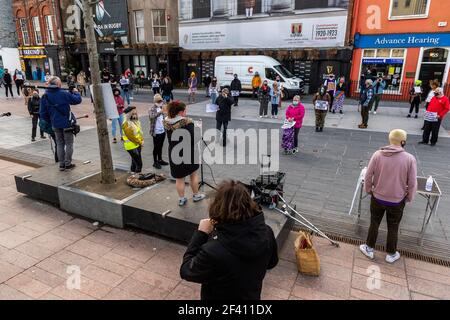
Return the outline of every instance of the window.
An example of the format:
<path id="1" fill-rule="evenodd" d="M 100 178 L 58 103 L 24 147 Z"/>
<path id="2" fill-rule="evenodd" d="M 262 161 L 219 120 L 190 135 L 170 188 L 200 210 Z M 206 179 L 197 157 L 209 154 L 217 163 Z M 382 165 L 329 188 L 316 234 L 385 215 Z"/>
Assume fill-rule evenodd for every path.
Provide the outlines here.
<path id="1" fill-rule="evenodd" d="M 45 20 L 47 31 L 47 43 L 50 44 L 55 44 L 55 38 L 53 26 L 53 16 L 49 15 L 47 15 L 46 17 L 45 15 Z"/>
<path id="2" fill-rule="evenodd" d="M 362 66 L 361 70 L 368 78 L 375 79 L 378 77 L 383 77 L 386 84 L 386 92 L 399 93 L 404 69 L 404 64 L 406 53 L 406 49 L 366 49 L 363 53 Z"/>
<path id="3" fill-rule="evenodd" d="M 152 10 L 153 33 L 153 38 L 154 42 L 166 42 L 168 41 L 167 32 L 167 26 L 166 19 L 165 10 Z"/>
<path id="4" fill-rule="evenodd" d="M 35 37 L 35 44 L 42 44 L 42 38 L 40 25 L 39 20 L 39 16 L 38 18 L 37 16 L 32 18 Z"/>
<path id="5" fill-rule="evenodd" d="M 375 57 L 376 55 L 376 50 L 364 50 L 363 56 L 366 57 Z"/>
<path id="6" fill-rule="evenodd" d="M 145 78 L 147 74 L 146 61 L 146 57 L 142 55 L 140 56 L 135 56 L 133 57 L 134 67 L 135 74 L 136 74 L 140 71 L 143 71 L 144 75 Z"/>
<path id="7" fill-rule="evenodd" d="M 136 41 L 137 43 L 141 43 L 145 42 L 145 38 L 144 21 L 144 14 L 143 10 L 138 10 L 140 11 L 134 11 L 134 19 L 135 25 Z"/>
<path id="8" fill-rule="evenodd" d="M 413 18 L 426 18 L 428 15 L 429 5 L 431 0 L 391 0 L 391 8 L 390 19 L 400 19 L 404 18 L 408 19 Z"/>
<path id="9" fill-rule="evenodd" d="M 276 80 L 276 76 L 279 75 L 271 68 L 266 68 L 265 70 L 266 78 L 270 80 L 274 81 Z"/>
<path id="10" fill-rule="evenodd" d="M 29 45 L 30 43 L 29 35 L 28 30 L 27 23 L 25 18 L 21 18 L 20 20 L 19 18 L 20 29 L 21 29 L 23 45 Z"/>

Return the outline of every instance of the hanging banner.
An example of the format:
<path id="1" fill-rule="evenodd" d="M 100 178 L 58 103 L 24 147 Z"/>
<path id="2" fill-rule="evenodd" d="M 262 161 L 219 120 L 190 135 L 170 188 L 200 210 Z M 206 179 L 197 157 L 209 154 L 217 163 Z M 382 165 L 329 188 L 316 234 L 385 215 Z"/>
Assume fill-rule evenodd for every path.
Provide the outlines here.
<path id="1" fill-rule="evenodd" d="M 179 32 L 179 45 L 186 50 L 223 49 L 300 48 L 309 47 L 337 47 L 344 46 L 348 12 L 348 1 L 334 0 L 295 1 L 289 0 L 261 0 L 249 1 L 227 0 L 179 0 L 180 15 Z"/>
<path id="2" fill-rule="evenodd" d="M 340 17 L 331 17 L 319 19 L 315 18 L 304 18 L 300 19 L 296 18 L 253 21 L 243 23 L 223 22 L 210 24 L 206 23 L 188 24 L 190 25 L 181 24 L 179 30 L 180 37 L 179 41 L 182 48 L 190 50 L 213 49 L 220 49 L 275 48 L 320 47 L 329 47 L 344 46 L 347 16 Z"/>

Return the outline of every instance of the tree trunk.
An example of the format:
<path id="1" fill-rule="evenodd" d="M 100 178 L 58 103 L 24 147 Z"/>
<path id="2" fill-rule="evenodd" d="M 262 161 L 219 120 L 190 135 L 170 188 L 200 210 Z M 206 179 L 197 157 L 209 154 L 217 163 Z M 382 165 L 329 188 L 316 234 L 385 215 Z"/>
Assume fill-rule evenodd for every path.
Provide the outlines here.
<path id="1" fill-rule="evenodd" d="M 110 145 L 109 140 L 109 136 L 102 92 L 100 84 L 100 77 L 99 58 L 96 37 L 94 28 L 93 11 L 93 6 L 90 2 L 90 0 L 83 0 L 84 22 L 84 26 L 86 35 L 86 39 L 91 75 L 91 84 L 93 85 L 94 107 L 96 115 L 97 131 L 99 143 L 101 166 L 101 181 L 105 184 L 111 184 L 115 183 L 114 171 Z"/>

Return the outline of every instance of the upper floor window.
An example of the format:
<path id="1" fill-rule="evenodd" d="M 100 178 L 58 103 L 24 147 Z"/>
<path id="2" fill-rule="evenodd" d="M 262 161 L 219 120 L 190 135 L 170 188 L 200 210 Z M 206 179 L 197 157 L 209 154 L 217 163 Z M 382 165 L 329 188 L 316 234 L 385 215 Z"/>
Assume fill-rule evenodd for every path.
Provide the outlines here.
<path id="1" fill-rule="evenodd" d="M 42 44 L 42 38 L 40 25 L 39 21 L 39 17 L 36 16 L 32 18 L 33 23 L 33 27 L 35 36 L 35 44 L 40 45 Z"/>
<path id="2" fill-rule="evenodd" d="M 47 31 L 47 40 L 48 44 L 55 44 L 55 37 L 53 23 L 53 16 L 49 15 L 48 15 L 44 17 L 46 18 L 45 19 Z"/>
<path id="3" fill-rule="evenodd" d="M 153 38 L 154 42 L 166 42 L 168 41 L 167 32 L 167 26 L 166 19 L 165 10 L 152 10 L 153 33 Z"/>
<path id="4" fill-rule="evenodd" d="M 22 39 L 23 45 L 29 45 L 30 43 L 30 41 L 28 29 L 27 22 L 25 18 L 20 18 L 19 21 L 20 28 L 22 35 Z"/>
<path id="5" fill-rule="evenodd" d="M 145 42 L 145 38 L 144 21 L 144 11 L 142 10 L 138 10 L 140 11 L 134 11 L 134 17 L 135 29 L 136 41 L 137 43 L 141 43 Z"/>
<path id="6" fill-rule="evenodd" d="M 428 16 L 429 8 L 431 0 L 391 0 L 390 19 L 402 19 L 421 18 L 425 18 Z"/>

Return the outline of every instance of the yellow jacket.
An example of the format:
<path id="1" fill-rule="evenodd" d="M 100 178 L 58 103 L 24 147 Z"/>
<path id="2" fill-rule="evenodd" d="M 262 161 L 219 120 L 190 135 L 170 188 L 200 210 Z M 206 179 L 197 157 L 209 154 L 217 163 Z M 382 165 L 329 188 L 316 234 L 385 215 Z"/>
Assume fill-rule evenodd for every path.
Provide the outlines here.
<path id="1" fill-rule="evenodd" d="M 137 148 L 142 146 L 143 142 L 143 135 L 141 127 L 140 121 L 125 121 L 122 126 L 122 133 L 123 131 L 122 137 L 124 141 L 124 146 L 125 150 L 132 150 L 137 149 Z"/>
<path id="2" fill-rule="evenodd" d="M 252 80 L 252 87 L 254 88 L 258 88 L 260 87 L 262 83 L 261 78 L 260 76 L 254 76 Z"/>

